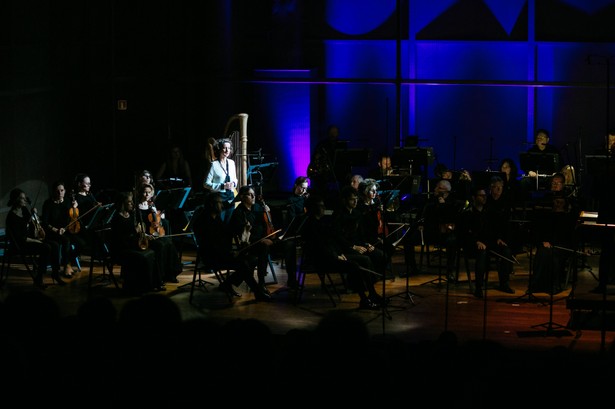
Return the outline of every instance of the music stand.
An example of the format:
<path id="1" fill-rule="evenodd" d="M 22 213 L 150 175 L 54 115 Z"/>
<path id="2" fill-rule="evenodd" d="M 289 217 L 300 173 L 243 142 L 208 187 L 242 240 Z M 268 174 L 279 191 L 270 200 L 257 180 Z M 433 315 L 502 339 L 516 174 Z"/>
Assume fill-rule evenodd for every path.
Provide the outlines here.
<path id="1" fill-rule="evenodd" d="M 163 190 L 158 191 L 155 198 L 154 202 L 159 210 L 180 209 L 184 206 L 192 188 L 190 187 L 185 187 L 183 188 L 178 188 Z"/>
<path id="2" fill-rule="evenodd" d="M 556 153 L 525 152 L 520 154 L 520 165 L 523 170 L 527 171 L 532 170 L 539 174 L 552 174 L 557 172 L 560 170 L 559 161 L 559 155 Z"/>

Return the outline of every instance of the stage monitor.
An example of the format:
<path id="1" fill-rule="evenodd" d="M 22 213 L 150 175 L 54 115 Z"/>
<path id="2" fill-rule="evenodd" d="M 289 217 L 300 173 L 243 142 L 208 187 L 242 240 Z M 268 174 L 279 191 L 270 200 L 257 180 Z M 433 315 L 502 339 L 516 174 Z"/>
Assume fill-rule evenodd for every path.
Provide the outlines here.
<path id="1" fill-rule="evenodd" d="M 525 172 L 534 171 L 539 174 L 552 174 L 560 171 L 561 167 L 559 161 L 559 154 L 555 153 L 523 152 L 525 153 L 520 153 L 520 166 Z"/>

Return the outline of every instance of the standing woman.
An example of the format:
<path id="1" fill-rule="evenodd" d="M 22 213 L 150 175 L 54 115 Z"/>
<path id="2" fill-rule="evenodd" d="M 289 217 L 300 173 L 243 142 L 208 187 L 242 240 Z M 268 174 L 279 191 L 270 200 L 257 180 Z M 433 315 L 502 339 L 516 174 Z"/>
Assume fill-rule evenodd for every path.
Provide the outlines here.
<path id="1" fill-rule="evenodd" d="M 65 184 L 61 181 L 57 181 L 52 184 L 51 195 L 43 204 L 41 220 L 41 224 L 45 230 L 45 236 L 46 240 L 56 242 L 59 247 L 59 251 L 56 256 L 59 258 L 57 262 L 62 268 L 63 276 L 67 278 L 72 278 L 74 272 L 70 263 L 71 259 L 72 248 L 70 239 L 67 230 L 76 225 L 79 221 L 70 219 L 70 210 L 72 207 L 71 202 L 65 199 Z"/>
<path id="2" fill-rule="evenodd" d="M 57 258 L 52 257 L 53 254 L 57 254 L 59 251 L 57 243 L 50 241 L 45 241 L 44 231 L 41 226 L 36 224 L 37 216 L 35 216 L 36 208 L 31 211 L 28 208 L 29 201 L 26 196 L 25 192 L 19 188 L 15 188 L 10 193 L 7 205 L 11 208 L 6 217 L 6 232 L 11 241 L 13 247 L 26 254 L 31 254 L 37 256 L 37 270 L 34 277 L 34 285 L 39 288 L 45 288 L 43 281 L 43 277 L 49 264 L 52 263 L 52 278 L 60 285 L 66 284 L 59 276 L 59 266 L 57 263 Z"/>
<path id="3" fill-rule="evenodd" d="M 231 140 L 227 138 L 222 138 L 217 141 L 216 148 L 217 159 L 213 162 L 206 179 L 205 178 L 204 187 L 213 191 L 220 192 L 223 200 L 224 208 L 222 212 L 222 218 L 225 222 L 229 221 L 231 213 L 233 212 L 238 180 L 236 172 L 236 166 L 234 160 L 230 159 L 233 149 Z"/>

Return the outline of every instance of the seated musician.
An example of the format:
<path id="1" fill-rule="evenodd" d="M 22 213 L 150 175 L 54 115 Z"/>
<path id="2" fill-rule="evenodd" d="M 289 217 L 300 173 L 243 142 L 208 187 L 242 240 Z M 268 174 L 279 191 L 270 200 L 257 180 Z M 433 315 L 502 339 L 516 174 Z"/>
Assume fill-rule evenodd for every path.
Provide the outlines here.
<path id="1" fill-rule="evenodd" d="M 110 249 L 113 259 L 122 266 L 123 288 L 130 293 L 138 295 L 145 292 L 154 291 L 165 291 L 162 276 L 156 265 L 156 256 L 154 251 L 148 247 L 142 225 L 136 219 L 134 208 L 133 196 L 131 192 L 123 192 L 118 195 L 115 206 L 116 211 L 111 221 L 111 232 Z"/>
<path id="2" fill-rule="evenodd" d="M 156 209 L 153 199 L 154 193 L 154 187 L 149 184 L 141 184 L 137 191 L 137 203 L 138 213 L 137 218 L 139 222 L 143 223 L 147 235 L 149 239 L 149 248 L 155 251 L 157 268 L 162 272 L 164 282 L 179 283 L 177 276 L 182 272 L 182 264 L 180 260 L 178 251 L 172 239 L 167 233 L 169 229 L 168 224 L 163 217 L 164 213 Z"/>
<path id="3" fill-rule="evenodd" d="M 422 241 L 427 245 L 437 245 L 446 250 L 446 271 L 449 281 L 456 282 L 455 268 L 457 248 L 457 239 L 456 224 L 465 203 L 454 198 L 451 193 L 452 188 L 450 181 L 443 179 L 436 184 L 433 195 L 426 203 L 419 218 L 418 226 L 418 230 L 422 236 Z M 413 245 L 408 247 L 413 251 Z"/>
<path id="4" fill-rule="evenodd" d="M 497 248 L 491 249 L 499 255 L 498 266 L 499 290 L 513 295 L 514 291 L 509 284 L 510 275 L 512 274 L 513 266 L 508 260 L 512 259 L 513 250 L 520 247 L 519 243 L 513 242 L 510 222 L 512 211 L 512 204 L 509 197 L 504 192 L 504 181 L 498 176 L 493 176 L 490 181 L 490 186 L 489 193 L 486 204 L 488 208 L 490 217 L 490 223 Z"/>
<path id="5" fill-rule="evenodd" d="M 333 229 L 331 234 L 335 235 L 338 242 L 347 258 L 352 259 L 356 256 L 367 256 L 375 270 L 379 272 L 384 272 L 386 268 L 386 259 L 383 251 L 368 241 L 362 223 L 362 212 L 356 208 L 359 200 L 357 191 L 350 186 L 345 186 L 340 193 L 341 200 L 339 205 L 333 212 L 332 217 Z"/>
<path id="6" fill-rule="evenodd" d="M 257 270 L 258 282 L 259 286 L 264 293 L 270 294 L 265 284 L 265 280 L 269 263 L 270 248 L 274 243 L 273 239 L 268 237 L 269 226 L 266 213 L 269 209 L 256 202 L 256 197 L 254 189 L 249 185 L 244 185 L 239 190 L 238 195 L 240 202 L 237 207 L 233 211 L 229 221 L 232 234 L 238 239 L 240 246 L 249 246 L 249 248 L 243 252 L 243 256 L 248 258 L 252 264 Z"/>
<path id="7" fill-rule="evenodd" d="M 232 286 L 239 286 L 244 280 L 253 293 L 257 301 L 266 301 L 271 299 L 270 295 L 265 293 L 254 278 L 254 266 L 250 263 L 248 258 L 237 254 L 233 249 L 233 242 L 234 236 L 228 223 L 224 222 L 221 216 L 224 207 L 223 200 L 219 192 L 212 191 L 205 195 L 203 205 L 196 209 L 191 222 L 198 246 L 199 256 L 206 266 L 214 270 L 229 270 L 229 275 L 220 285 L 220 289 L 233 296 L 242 297 Z"/>
<path id="8" fill-rule="evenodd" d="M 531 276 L 530 291 L 535 292 L 557 293 L 565 290 L 566 280 L 566 263 L 575 252 L 577 247 L 576 234 L 576 225 L 579 214 L 578 209 L 571 206 L 568 199 L 561 193 L 552 196 L 552 209 L 540 211 L 535 214 L 536 227 L 536 254 L 533 265 L 533 271 Z"/>
<path id="9" fill-rule="evenodd" d="M 434 170 L 436 178 L 432 181 L 432 185 L 436 185 L 441 180 L 447 180 L 451 185 L 451 196 L 456 200 L 466 201 L 470 199 L 471 195 L 472 179 L 470 174 L 466 169 L 459 172 L 456 172 L 448 168 L 445 164 L 439 163 Z"/>
<path id="10" fill-rule="evenodd" d="M 361 226 L 366 242 L 371 244 L 382 251 L 387 266 L 387 270 L 391 271 L 391 261 L 394 250 L 391 240 L 387 237 L 388 229 L 388 221 L 380 198 L 378 194 L 379 184 L 373 179 L 365 179 L 359 186 L 359 198 L 357 208 L 361 214 Z"/>
<path id="11" fill-rule="evenodd" d="M 366 255 L 346 248 L 344 244 L 338 240 L 338 236 L 332 235 L 332 224 L 328 223 L 324 217 L 325 205 L 324 200 L 317 195 L 311 195 L 306 201 L 306 220 L 301 229 L 302 244 L 304 257 L 308 257 L 313 260 L 317 267 L 338 272 L 347 278 L 350 289 L 356 291 L 360 298 L 359 308 L 368 309 L 380 309 L 385 299 L 375 291 L 373 268 L 370 258 Z"/>

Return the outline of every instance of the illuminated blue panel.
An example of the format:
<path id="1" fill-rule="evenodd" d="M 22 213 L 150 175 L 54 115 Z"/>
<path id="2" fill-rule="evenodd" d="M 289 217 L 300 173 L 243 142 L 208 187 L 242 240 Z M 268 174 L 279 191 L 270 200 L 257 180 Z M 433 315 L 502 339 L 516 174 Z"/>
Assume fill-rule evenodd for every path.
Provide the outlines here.
<path id="1" fill-rule="evenodd" d="M 306 174 L 310 158 L 310 123 L 311 85 L 307 84 L 287 83 L 274 84 L 274 83 L 257 85 L 257 92 L 262 105 L 259 112 L 267 117 L 262 120 L 271 124 L 270 133 L 267 137 L 277 152 L 283 152 L 282 156 L 278 158 L 278 171 L 280 187 L 283 190 L 290 190 L 296 177 Z M 309 77 L 312 73 L 307 70 L 259 70 L 254 74 L 260 77 L 275 78 L 279 79 L 293 77 L 291 78 Z"/>
<path id="2" fill-rule="evenodd" d="M 527 88 L 520 87 L 452 86 L 416 85 L 417 133 L 421 141 L 420 146 L 433 146 L 438 162 L 457 169 L 482 170 L 496 167 L 498 163 L 489 163 L 490 158 L 498 161 L 508 156 L 518 161 L 518 154 L 530 148 L 525 144 L 527 117 Z"/>
<path id="3" fill-rule="evenodd" d="M 327 21 L 330 26 L 343 33 L 353 35 L 358 35 L 365 34 L 377 28 L 385 22 L 396 10 L 396 0 L 330 0 L 326 2 L 326 8 L 325 12 Z"/>
<path id="4" fill-rule="evenodd" d="M 396 41 L 367 40 L 343 41 L 332 41 L 325 41 L 325 50 L 326 76 L 329 78 L 382 78 L 394 79 L 396 75 Z"/>
<path id="5" fill-rule="evenodd" d="M 417 46 L 417 56 L 416 71 L 418 79 L 474 80 L 481 80 L 524 81 L 528 79 L 528 46 L 524 43 L 478 42 L 419 42 Z"/>

